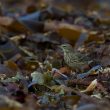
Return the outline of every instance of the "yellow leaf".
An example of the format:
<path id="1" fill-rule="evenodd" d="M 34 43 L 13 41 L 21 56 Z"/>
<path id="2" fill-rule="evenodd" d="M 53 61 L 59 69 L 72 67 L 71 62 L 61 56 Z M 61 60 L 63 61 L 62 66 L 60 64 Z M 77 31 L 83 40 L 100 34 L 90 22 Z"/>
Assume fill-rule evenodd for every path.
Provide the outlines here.
<path id="1" fill-rule="evenodd" d="M 83 91 L 81 92 L 88 92 L 92 91 L 96 88 L 97 84 L 97 79 L 93 80 L 87 88 Z"/>

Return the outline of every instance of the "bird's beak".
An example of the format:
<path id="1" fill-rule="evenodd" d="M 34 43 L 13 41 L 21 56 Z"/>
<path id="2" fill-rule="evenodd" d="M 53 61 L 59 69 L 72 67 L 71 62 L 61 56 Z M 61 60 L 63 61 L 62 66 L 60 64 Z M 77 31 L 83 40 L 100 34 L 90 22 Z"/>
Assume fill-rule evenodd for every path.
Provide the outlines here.
<path id="1" fill-rule="evenodd" d="M 57 51 L 62 58 L 63 55 L 63 51 L 61 47 L 62 46 L 58 46 L 58 47 Z"/>
<path id="2" fill-rule="evenodd" d="M 58 50 L 58 51 L 62 52 L 62 46 L 60 45 L 57 46 Z"/>

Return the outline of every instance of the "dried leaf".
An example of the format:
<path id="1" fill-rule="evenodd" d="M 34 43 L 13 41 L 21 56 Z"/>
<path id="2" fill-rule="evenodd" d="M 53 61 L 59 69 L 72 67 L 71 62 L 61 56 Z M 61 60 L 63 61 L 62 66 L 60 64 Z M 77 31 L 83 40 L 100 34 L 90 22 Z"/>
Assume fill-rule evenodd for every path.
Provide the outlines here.
<path id="1" fill-rule="evenodd" d="M 5 108 L 5 107 L 9 108 L 7 107 L 12 108 L 22 108 L 24 106 L 18 102 L 14 100 L 9 99 L 7 96 L 0 96 L 0 107 L 3 108 L 1 107 Z"/>
<path id="2" fill-rule="evenodd" d="M 12 70 L 15 71 L 19 70 L 19 69 L 16 63 L 11 60 L 7 60 L 6 62 L 5 60 L 5 65 Z"/>
<path id="3" fill-rule="evenodd" d="M 35 60 L 32 56 L 33 59 L 29 58 L 31 59 L 28 58 L 24 60 L 27 60 L 25 62 L 24 69 L 28 70 L 29 71 L 34 71 L 39 67 L 39 63 L 36 59 L 35 57 Z"/>
<path id="4" fill-rule="evenodd" d="M 80 36 L 82 32 L 82 29 L 78 27 L 68 24 L 64 23 L 63 25 L 63 23 L 59 25 L 58 31 L 59 35 L 73 42 L 73 44 L 76 43 Z"/>
<path id="5" fill-rule="evenodd" d="M 58 71 L 55 72 L 53 77 L 55 78 L 59 78 L 63 76 L 62 75 L 58 73 L 60 72 L 61 73 L 65 75 L 69 75 L 68 76 L 71 74 L 71 70 L 67 67 L 63 67 L 59 69 L 59 72 Z"/>
<path id="6" fill-rule="evenodd" d="M 7 26 L 7 29 L 13 32 L 26 33 L 31 33 L 31 30 L 30 30 L 23 24 L 18 20 L 14 20 L 11 24 Z"/>
<path id="7" fill-rule="evenodd" d="M 95 41 L 97 43 L 102 44 L 106 41 L 105 40 L 104 36 L 101 36 L 100 33 L 99 35 L 97 31 L 92 31 L 88 32 L 88 37 L 85 41 L 85 43 L 87 43 Z"/>
<path id="8" fill-rule="evenodd" d="M 96 79 L 94 80 L 93 80 L 89 86 L 83 91 L 81 92 L 88 92 L 92 91 L 96 88 L 98 81 L 97 83 L 97 79 Z"/>
<path id="9" fill-rule="evenodd" d="M 77 110 L 96 110 L 100 109 L 98 105 L 97 107 L 95 104 L 86 104 L 82 106 L 77 108 Z"/>
<path id="10" fill-rule="evenodd" d="M 0 25 L 7 26 L 9 26 L 13 21 L 13 19 L 9 17 L 7 17 L 3 16 L 5 17 L 0 17 Z"/>
<path id="11" fill-rule="evenodd" d="M 64 96 L 60 99 L 66 102 L 70 102 L 71 100 L 72 105 L 75 104 L 77 104 L 80 99 L 80 96 L 74 95 L 70 96 Z"/>
<path id="12" fill-rule="evenodd" d="M 10 40 L 11 40 L 17 44 L 19 44 L 19 40 L 21 40 L 25 38 L 27 36 L 23 35 L 17 35 L 10 38 Z"/>
<path id="13" fill-rule="evenodd" d="M 52 76 L 50 72 L 47 72 L 43 74 L 45 84 L 48 84 L 46 85 L 51 84 L 52 80 L 53 80 Z"/>
<path id="14" fill-rule="evenodd" d="M 9 76 L 8 77 L 13 75 L 13 71 L 7 67 L 2 64 L 0 64 L 0 75 L 1 73 L 3 77 L 5 76 Z M 3 76 L 3 74 L 4 74 L 4 75 Z"/>
<path id="15" fill-rule="evenodd" d="M 32 73 L 31 72 L 32 82 L 34 82 L 38 84 L 44 84 L 44 77 L 42 73 L 36 71 Z"/>

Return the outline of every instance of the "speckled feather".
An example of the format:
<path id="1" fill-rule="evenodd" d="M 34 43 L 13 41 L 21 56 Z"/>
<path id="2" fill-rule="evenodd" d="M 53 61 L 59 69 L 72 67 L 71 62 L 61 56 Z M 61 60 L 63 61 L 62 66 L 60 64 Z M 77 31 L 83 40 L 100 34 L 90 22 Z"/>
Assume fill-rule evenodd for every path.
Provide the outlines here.
<path id="1" fill-rule="evenodd" d="M 60 46 L 64 53 L 64 60 L 66 64 L 72 68 L 78 69 L 85 65 L 86 65 L 90 62 L 89 58 L 85 55 L 77 52 L 74 53 L 72 46 L 68 44 L 64 44 Z"/>

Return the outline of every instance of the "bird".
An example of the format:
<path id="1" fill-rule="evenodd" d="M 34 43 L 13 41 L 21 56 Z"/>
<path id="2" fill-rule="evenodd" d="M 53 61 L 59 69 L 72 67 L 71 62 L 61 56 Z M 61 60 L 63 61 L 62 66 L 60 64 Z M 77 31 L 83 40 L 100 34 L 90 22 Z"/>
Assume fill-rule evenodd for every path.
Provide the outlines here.
<path id="1" fill-rule="evenodd" d="M 63 52 L 64 58 L 64 62 L 71 68 L 77 71 L 77 72 L 83 68 L 85 66 L 89 65 L 90 62 L 92 62 L 87 55 L 83 54 L 79 52 L 74 52 L 72 46 L 69 44 L 63 44 L 59 46 L 62 50 Z"/>

